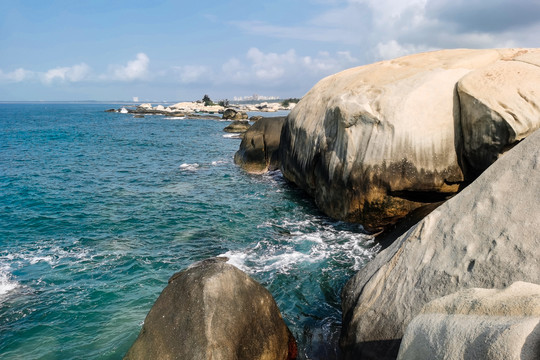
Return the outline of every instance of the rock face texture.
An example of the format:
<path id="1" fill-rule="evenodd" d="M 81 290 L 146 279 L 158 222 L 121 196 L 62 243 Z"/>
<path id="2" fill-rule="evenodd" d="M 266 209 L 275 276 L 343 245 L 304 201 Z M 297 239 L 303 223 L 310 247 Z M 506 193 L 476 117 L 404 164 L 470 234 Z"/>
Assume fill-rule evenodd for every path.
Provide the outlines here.
<path id="1" fill-rule="evenodd" d="M 408 326 L 401 344 L 398 359 L 403 360 L 430 359 L 453 359 L 532 360 L 540 359 L 540 285 L 521 282 L 516 282 L 504 290 L 492 289 L 467 289 L 429 302 Z"/>
<path id="2" fill-rule="evenodd" d="M 239 120 L 235 121 L 234 121 L 223 129 L 225 132 L 236 133 L 242 133 L 247 131 L 250 127 L 251 126 L 248 121 L 243 121 Z"/>
<path id="3" fill-rule="evenodd" d="M 294 182 L 313 196 L 321 210 L 335 218 L 362 223 L 367 229 L 375 231 L 395 222 L 411 211 L 426 204 L 445 199 L 447 195 L 455 193 L 464 178 L 457 152 L 467 157 L 476 151 L 470 147 L 479 146 L 474 140 L 480 135 L 467 135 L 465 142 L 462 138 L 461 124 L 474 124 L 482 134 L 483 122 L 474 119 L 477 114 L 465 103 L 462 113 L 473 118 L 462 122 L 460 102 L 456 85 L 462 78 L 473 71 L 502 63 L 530 68 L 531 73 L 536 71 L 536 57 L 528 55 L 533 50 L 502 49 L 498 50 L 446 50 L 414 55 L 350 69 L 323 79 L 308 92 L 291 112 L 284 125 L 280 147 L 281 169 L 285 177 Z M 537 84 L 520 87 L 523 99 L 537 97 L 526 105 L 520 103 L 520 109 L 534 108 L 540 94 L 534 94 Z M 464 79 L 462 89 L 475 88 Z M 523 60 L 528 56 L 534 60 L 527 63 Z M 513 77 L 513 69 L 504 78 Z M 495 82 L 491 87 L 497 87 L 499 83 Z M 471 160 L 471 164 L 476 164 L 477 160 Z M 476 96 L 474 91 L 465 90 Z M 537 110 L 536 122 L 540 116 Z"/>
<path id="4" fill-rule="evenodd" d="M 538 221 L 540 208 L 540 131 L 536 131 L 499 159 L 468 187 L 439 207 L 380 253 L 348 282 L 342 291 L 343 326 L 341 340 L 341 345 L 348 359 L 364 357 L 382 359 L 395 357 L 402 337 L 407 326 L 427 302 L 469 287 L 489 288 L 505 288 L 517 280 L 540 284 L 540 229 Z"/>
<path id="5" fill-rule="evenodd" d="M 490 65 L 472 72 L 460 79 L 457 88 L 460 102 L 461 120 L 460 125 L 463 138 L 462 151 L 461 155 L 465 174 L 471 180 L 475 178 L 497 159 L 499 155 L 503 153 L 540 127 L 540 51 L 530 51 L 509 60 L 500 60 Z"/>
<path id="6" fill-rule="evenodd" d="M 124 359 L 219 359 L 223 360 L 250 359 L 272 360 L 277 359 L 294 359 L 296 355 L 296 343 L 282 319 L 274 300 L 268 291 L 237 268 L 226 263 L 223 257 L 200 262 L 173 276 L 149 312 L 139 336 L 126 355 Z"/>
<path id="7" fill-rule="evenodd" d="M 271 117 L 260 119 L 245 133 L 239 149 L 236 153 L 234 159 L 235 163 L 239 165 L 245 170 L 252 173 L 264 173 L 264 172 L 278 169 L 280 165 L 278 154 L 281 132 L 286 117 Z"/>

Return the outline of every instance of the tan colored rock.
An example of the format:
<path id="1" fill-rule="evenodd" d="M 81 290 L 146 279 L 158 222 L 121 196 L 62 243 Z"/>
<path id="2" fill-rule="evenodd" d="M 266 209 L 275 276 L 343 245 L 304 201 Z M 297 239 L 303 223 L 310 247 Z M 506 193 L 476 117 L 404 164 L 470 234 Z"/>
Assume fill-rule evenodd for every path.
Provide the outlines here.
<path id="1" fill-rule="evenodd" d="M 401 343 L 398 360 L 431 359 L 479 359 L 502 360 L 533 360 L 540 359 L 540 285 L 522 282 L 516 282 L 505 289 L 467 289 L 429 302 L 408 326 Z"/>
<path id="2" fill-rule="evenodd" d="M 346 354 L 346 359 L 354 359 L 362 357 L 382 359 L 395 357 L 402 337 L 408 324 L 419 314 L 424 305 L 433 300 L 466 288 L 503 288 L 517 281 L 523 281 L 540 284 L 540 229 L 539 224 L 540 200 L 540 129 L 528 137 L 499 159 L 471 184 L 457 195 L 439 207 L 381 252 L 346 284 L 342 293 L 343 323 L 341 345 Z"/>
<path id="3" fill-rule="evenodd" d="M 507 58 L 469 73 L 458 82 L 458 91 L 460 102 L 461 119 L 460 123 L 463 137 L 462 152 L 462 162 L 468 177 L 472 179 L 476 177 L 490 165 L 503 153 L 540 127 L 540 50 L 532 51 L 524 50 L 523 54 L 514 58 Z"/>
<path id="4" fill-rule="evenodd" d="M 297 354 L 295 340 L 285 324 L 274 300 L 267 290 L 247 275 L 235 267 L 226 263 L 227 258 L 214 258 L 197 263 L 171 277 L 168 284 L 150 310 L 138 337 L 125 356 L 125 360 L 170 359 L 209 359 L 232 360 L 284 360 L 295 359 Z"/>
<path id="5" fill-rule="evenodd" d="M 335 218 L 362 223 L 368 229 L 375 231 L 395 222 L 411 211 L 428 203 L 439 201 L 456 192 L 463 177 L 456 152 L 456 126 L 459 122 L 459 103 L 455 87 L 459 79 L 474 70 L 488 66 L 504 58 L 511 59 L 523 53 L 520 49 L 470 50 L 457 49 L 418 54 L 350 69 L 323 79 L 303 97 L 291 112 L 285 124 L 280 147 L 283 174 L 313 196 L 318 206 L 326 213 Z"/>
<path id="6" fill-rule="evenodd" d="M 248 172 L 259 174 L 278 169 L 279 165 L 278 151 L 280 142 L 280 136 L 285 117 L 268 117 L 260 119 L 245 132 L 238 151 L 235 153 L 234 162 Z"/>

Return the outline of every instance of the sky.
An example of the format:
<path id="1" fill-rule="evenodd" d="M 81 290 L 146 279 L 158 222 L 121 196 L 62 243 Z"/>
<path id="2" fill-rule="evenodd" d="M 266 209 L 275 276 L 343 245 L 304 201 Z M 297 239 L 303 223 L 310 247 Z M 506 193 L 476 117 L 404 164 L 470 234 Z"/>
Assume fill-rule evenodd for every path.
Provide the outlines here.
<path id="1" fill-rule="evenodd" d="M 301 97 L 322 78 L 348 68 L 415 53 L 447 48 L 540 47 L 540 0 L 317 0 L 227 1 L 107 0 L 65 1 L 61 0 L 33 1 L 1 0 L 0 5 L 0 101 L 66 101 L 89 100 L 104 101 L 127 100 L 137 97 L 142 101 L 175 101 L 200 99 L 207 93 L 214 101 L 255 94 L 284 98 Z"/>

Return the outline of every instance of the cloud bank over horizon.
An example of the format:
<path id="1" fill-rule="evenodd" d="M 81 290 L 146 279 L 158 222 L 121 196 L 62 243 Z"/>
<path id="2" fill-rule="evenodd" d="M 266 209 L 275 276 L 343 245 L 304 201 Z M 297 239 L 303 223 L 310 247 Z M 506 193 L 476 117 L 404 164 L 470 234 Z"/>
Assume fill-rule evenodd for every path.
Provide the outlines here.
<path id="1" fill-rule="evenodd" d="M 493 0 L 487 5 L 483 0 L 311 0 L 288 2 L 279 0 L 263 6 L 249 5 L 235 0 L 228 6 L 212 1 L 202 10 L 197 8 L 182 9 L 191 15 L 177 22 L 178 6 L 168 2 L 154 6 L 125 3 L 125 8 L 99 9 L 99 0 L 95 6 L 66 3 L 62 11 L 57 12 L 67 26 L 72 22 L 73 34 L 53 27 L 54 16 L 48 21 L 36 24 L 24 8 L 5 4 L 0 6 L 7 35 L 0 42 L 7 54 L 0 62 L 0 100 L 30 100 L 48 96 L 121 99 L 133 96 L 184 99 L 197 97 L 203 92 L 222 98 L 256 92 L 285 97 L 301 96 L 322 78 L 351 67 L 419 52 L 448 48 L 538 47 L 537 35 L 540 31 L 540 2 L 532 0 Z M 127 12 L 145 14 L 138 24 L 129 18 L 123 22 L 105 18 Z M 44 7 L 33 11 L 42 18 L 51 10 Z M 43 39 L 55 39 L 55 43 L 43 44 Z M 28 53 L 38 51 L 40 55 L 34 59 Z M 42 35 L 36 33 L 46 28 L 46 33 Z M 28 28 L 19 30 L 19 24 Z M 246 11 L 238 11 L 240 5 Z"/>

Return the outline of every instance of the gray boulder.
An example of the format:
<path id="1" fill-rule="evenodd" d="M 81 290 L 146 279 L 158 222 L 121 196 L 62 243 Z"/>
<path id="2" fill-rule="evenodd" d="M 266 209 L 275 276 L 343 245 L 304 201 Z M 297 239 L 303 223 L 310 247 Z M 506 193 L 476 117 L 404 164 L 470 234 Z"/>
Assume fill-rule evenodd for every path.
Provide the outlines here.
<path id="1" fill-rule="evenodd" d="M 240 120 L 236 120 L 224 128 L 225 133 L 226 132 L 235 133 L 243 133 L 247 131 L 251 126 L 248 121 Z"/>
<path id="2" fill-rule="evenodd" d="M 461 118 L 460 125 L 463 138 L 459 148 L 463 169 L 467 178 L 472 180 L 476 177 L 495 161 L 499 156 L 540 127 L 540 51 L 523 51 L 522 55 L 509 59 L 502 59 L 490 65 L 472 72 L 460 79 L 457 87 L 459 98 Z"/>
<path id="3" fill-rule="evenodd" d="M 429 302 L 408 326 L 401 344 L 398 359 L 403 360 L 430 359 L 435 360 L 450 359 L 531 360 L 540 360 L 540 285 L 522 282 L 516 282 L 504 290 L 494 289 L 467 289 Z"/>
<path id="4" fill-rule="evenodd" d="M 489 167 L 481 176 L 461 192 L 435 210 L 379 254 L 348 282 L 342 292 L 343 325 L 340 343 L 348 360 L 359 357 L 383 359 L 395 357 L 402 337 L 407 326 L 426 303 L 459 290 L 472 287 L 487 288 L 505 288 L 517 280 L 540 284 L 540 230 L 538 219 L 540 209 L 540 131 L 536 131 Z"/>
<path id="5" fill-rule="evenodd" d="M 225 263 L 226 258 L 216 258 L 200 262 L 172 276 L 168 284 L 154 304 L 147 316 L 139 336 L 126 355 L 125 359 L 190 359 L 253 360 L 295 359 L 296 355 L 296 343 L 284 322 L 273 298 L 267 290 L 244 273 L 233 266 Z"/>
<path id="6" fill-rule="evenodd" d="M 310 90 L 290 113 L 284 125 L 280 148 L 281 169 L 285 177 L 311 194 L 322 211 L 335 218 L 362 223 L 368 230 L 377 231 L 396 222 L 415 209 L 445 199 L 456 192 L 464 179 L 455 145 L 460 143 L 460 104 L 456 87 L 459 80 L 472 71 L 489 66 L 503 59 L 508 63 L 528 50 L 517 49 L 473 50 L 456 49 L 418 54 L 350 69 L 323 79 Z"/>
<path id="7" fill-rule="evenodd" d="M 259 120 L 245 133 L 239 148 L 234 157 L 234 162 L 245 170 L 251 173 L 264 173 L 264 172 L 278 169 L 280 165 L 279 161 L 278 152 L 282 128 L 286 117 L 268 117 Z"/>

